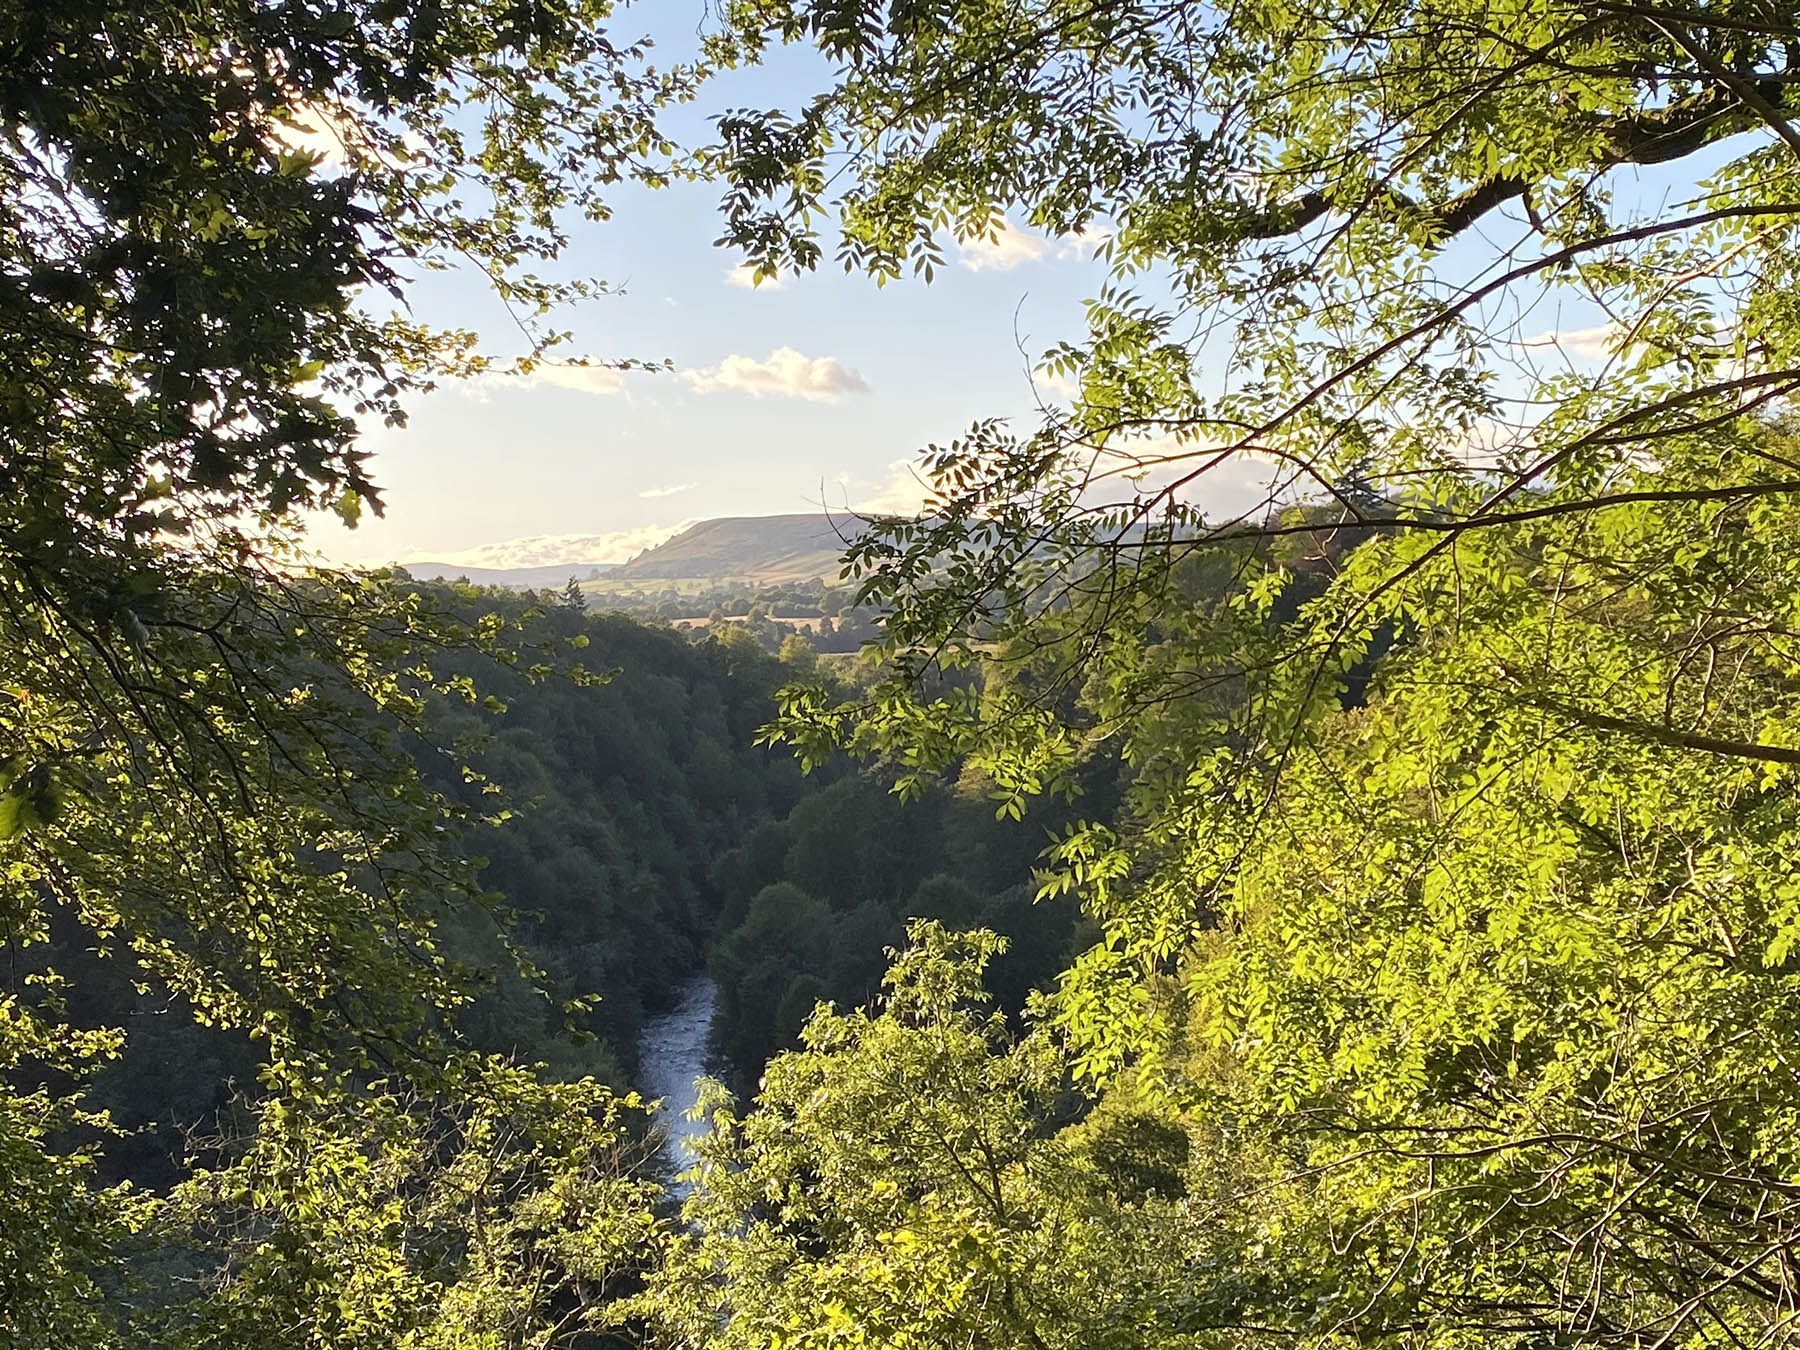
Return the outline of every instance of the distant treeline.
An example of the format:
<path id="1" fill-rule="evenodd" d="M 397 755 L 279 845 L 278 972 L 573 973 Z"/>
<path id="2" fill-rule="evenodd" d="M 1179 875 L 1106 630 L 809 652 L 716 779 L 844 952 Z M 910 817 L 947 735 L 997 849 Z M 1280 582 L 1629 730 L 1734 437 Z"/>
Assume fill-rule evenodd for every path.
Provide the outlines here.
<path id="1" fill-rule="evenodd" d="M 770 653 L 777 653 L 784 639 L 803 629 L 807 645 L 819 653 L 854 653 L 878 636 L 879 611 L 857 605 L 855 587 L 833 584 L 821 578 L 765 584 L 725 581 L 690 589 L 648 582 L 636 587 L 603 579 L 580 586 L 591 608 L 625 613 L 646 622 L 690 623 L 695 634 L 733 621 L 747 628 Z"/>

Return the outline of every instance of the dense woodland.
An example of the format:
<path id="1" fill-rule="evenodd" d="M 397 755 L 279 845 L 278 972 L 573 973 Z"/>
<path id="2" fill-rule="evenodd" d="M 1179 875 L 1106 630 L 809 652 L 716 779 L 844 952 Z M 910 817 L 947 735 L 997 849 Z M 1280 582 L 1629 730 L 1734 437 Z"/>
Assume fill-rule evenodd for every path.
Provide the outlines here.
<path id="1" fill-rule="evenodd" d="M 661 64 L 605 0 L 0 0 L 0 1168 L 0 1344 L 23 1347 L 1020 1347 L 1741 1348 L 1800 1337 L 1800 421 L 1800 10 L 1776 0 L 1269 4 L 741 0 L 701 14 L 696 58 Z M 918 518 L 869 521 L 841 577 L 871 631 L 854 661 L 727 622 L 701 636 L 602 612 L 581 589 L 529 598 L 322 565 L 304 551 L 307 512 L 382 509 L 360 423 L 398 424 L 432 384 L 561 358 L 555 316 L 604 288 L 568 265 L 573 228 L 624 181 L 716 187 L 723 245 L 765 279 L 835 261 L 877 283 L 930 282 L 951 243 L 1014 229 L 1098 252 L 1107 274 L 1075 330 L 1033 357 L 1050 397 L 1031 426 L 983 421 L 919 459 L 934 494 Z M 720 984 L 709 1134 L 680 1193 L 651 1159 L 632 1063 L 641 1021 L 702 965 Z M 483 273 L 528 337 L 509 357 L 412 316 L 413 279 L 450 265 Z M 729 107 L 713 80 L 797 45 L 811 86 L 784 107 Z M 1209 483 L 1255 472 L 1269 491 L 1238 516 L 1200 509 Z M 283 135 L 322 118 L 343 148 L 330 162 Z"/>
<path id="2" fill-rule="evenodd" d="M 907 919 L 922 918 L 996 929 L 1013 943 L 1000 984 L 1005 1006 L 1018 1014 L 1033 986 L 1048 987 L 1072 951 L 1074 914 L 1067 902 L 1034 906 L 1033 869 L 1050 825 L 998 821 L 984 791 L 949 781 L 923 801 L 902 803 L 889 789 L 890 774 L 842 760 L 806 776 L 786 750 L 757 745 L 757 733 L 774 715 L 774 690 L 816 671 L 775 660 L 741 633 L 699 642 L 613 614 L 593 615 L 573 596 L 543 606 L 522 631 L 564 641 L 580 635 L 587 665 L 609 664 L 611 677 L 600 687 L 488 677 L 480 684 L 506 703 L 499 716 L 448 703 L 439 738 L 465 734 L 482 742 L 470 757 L 487 784 L 503 784 L 518 814 L 480 838 L 484 882 L 521 914 L 506 929 L 548 979 L 509 978 L 464 1016 L 462 1027 L 487 1048 L 567 1061 L 562 1003 L 598 992 L 601 1001 L 576 1024 L 596 1036 L 607 1081 L 626 1088 L 644 1012 L 664 1008 L 683 975 L 707 967 L 720 984 L 719 1072 L 740 1083 L 754 1083 L 770 1055 L 795 1045 L 801 1024 L 820 1000 L 860 1006 L 877 995 L 889 948 L 903 945 Z M 493 591 L 459 596 L 474 611 L 522 614 L 532 603 Z M 572 1065 L 596 1071 L 596 1047 L 577 1048 Z"/>
<path id="3" fill-rule="evenodd" d="M 773 692 L 795 674 L 746 639 L 699 642 L 616 615 L 590 615 L 577 595 L 553 603 L 466 588 L 437 593 L 464 620 L 495 614 L 517 624 L 522 642 L 547 647 L 585 638 L 579 650 L 603 680 L 529 679 L 489 660 L 465 663 L 484 704 L 441 698 L 430 716 L 432 745 L 464 747 L 459 759 L 421 751 L 425 780 L 496 821 L 466 840 L 502 912 L 470 908 L 445 921 L 444 947 L 468 968 L 478 996 L 457 1021 L 472 1045 L 570 1077 L 593 1076 L 624 1093 L 634 1085 L 637 1038 L 646 1014 L 665 1009 L 684 976 L 708 968 L 719 984 L 715 1067 L 722 1079 L 753 1085 L 770 1056 L 797 1045 L 801 1025 L 821 1000 L 851 1007 L 870 1003 L 911 918 L 991 928 L 1014 943 L 994 975 L 1003 1004 L 1017 1016 L 1033 986 L 1048 987 L 1073 951 L 1072 905 L 1033 905 L 1033 865 L 1046 834 L 997 821 L 985 797 L 949 783 L 921 803 L 900 803 L 881 774 L 842 763 L 804 777 L 789 752 L 756 745 L 756 733 L 774 714 Z M 196 1027 L 184 1007 L 132 990 L 129 964 L 99 960 L 74 940 L 55 955 L 77 992 L 73 1011 L 84 1023 L 127 1027 L 123 1053 L 95 1076 L 87 1100 L 127 1132 L 104 1147 L 102 1174 L 157 1189 L 174 1183 L 253 1095 L 261 1054 L 246 1037 Z"/>

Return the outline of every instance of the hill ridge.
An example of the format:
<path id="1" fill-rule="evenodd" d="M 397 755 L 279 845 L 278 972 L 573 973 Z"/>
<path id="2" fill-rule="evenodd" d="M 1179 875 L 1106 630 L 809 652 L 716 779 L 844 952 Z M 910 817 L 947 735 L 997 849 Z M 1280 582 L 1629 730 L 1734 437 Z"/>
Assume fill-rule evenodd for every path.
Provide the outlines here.
<path id="1" fill-rule="evenodd" d="M 608 580 L 665 580 L 678 578 L 743 581 L 757 583 L 835 580 L 840 574 L 842 554 L 863 526 L 860 516 L 812 512 L 712 518 L 700 521 L 666 541 L 642 552 L 608 574 Z"/>

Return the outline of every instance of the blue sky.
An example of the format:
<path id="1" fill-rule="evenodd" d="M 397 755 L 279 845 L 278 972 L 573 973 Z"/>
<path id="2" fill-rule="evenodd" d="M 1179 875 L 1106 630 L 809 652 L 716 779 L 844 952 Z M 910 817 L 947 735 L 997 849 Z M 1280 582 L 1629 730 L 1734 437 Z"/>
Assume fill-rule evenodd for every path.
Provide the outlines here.
<path id="1" fill-rule="evenodd" d="M 712 245 L 719 231 L 716 188 L 687 185 L 661 191 L 620 190 L 609 223 L 574 225 L 570 268 L 624 289 L 557 316 L 589 357 L 673 361 L 675 373 L 551 373 L 528 382 L 494 378 L 445 386 L 413 403 L 407 428 L 365 432 L 388 511 L 349 533 L 329 519 L 313 524 L 312 545 L 332 558 L 353 563 L 437 559 L 471 563 L 596 560 L 633 551 L 684 521 L 719 516 L 917 504 L 907 461 L 926 443 L 954 438 L 979 416 L 1014 416 L 1030 424 L 1034 403 L 1028 356 L 1081 329 L 1081 300 L 1094 292 L 1102 272 L 1086 247 L 1014 233 L 995 246 L 950 250 L 951 263 L 929 287 L 915 280 L 880 288 L 833 265 L 751 290 L 735 256 Z M 512 322 L 476 276 L 449 272 L 421 277 L 410 294 L 417 318 L 476 328 L 494 354 L 516 355 L 521 347 Z M 702 107 L 792 102 L 807 73 L 778 63 L 722 81 Z M 495 548 L 528 537 L 615 535 L 621 539 Z M 698 128 L 696 109 L 683 117 L 689 133 Z"/>

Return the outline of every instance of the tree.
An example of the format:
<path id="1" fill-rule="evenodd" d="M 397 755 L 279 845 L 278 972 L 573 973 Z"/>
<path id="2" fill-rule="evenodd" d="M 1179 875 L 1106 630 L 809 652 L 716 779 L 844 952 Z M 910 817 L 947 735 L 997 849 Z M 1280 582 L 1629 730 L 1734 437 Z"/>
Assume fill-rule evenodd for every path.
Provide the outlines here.
<path id="1" fill-rule="evenodd" d="M 1066 1134 L 1055 1137 L 1059 1058 L 1046 1041 L 1009 1044 L 1004 1017 L 981 1009 L 980 970 L 1001 944 L 990 933 L 951 937 L 935 925 L 920 925 L 888 977 L 889 992 L 879 1013 L 817 1013 L 804 1034 L 805 1048 L 773 1062 L 753 1111 L 740 1116 L 715 1096 L 713 1133 L 702 1142 L 701 1183 L 685 1214 L 689 1223 L 645 1304 L 675 1343 L 729 1346 L 881 1344 L 1033 1347 L 1105 1345 L 1118 1288 L 1108 1284 L 1146 1254 L 1123 1223 L 1106 1228 L 1080 1212 L 1100 1192 L 1093 1164 Z"/>
<path id="2" fill-rule="evenodd" d="M 514 1063 L 471 1057 L 453 1068 L 454 1091 L 423 1101 L 405 1092 L 371 1092 L 340 1080 L 264 1105 L 254 1140 L 230 1165 L 205 1174 L 179 1192 L 171 1215 L 188 1241 L 218 1264 L 199 1273 L 218 1288 L 212 1297 L 153 1310 L 142 1322 L 157 1342 L 192 1347 L 348 1345 L 374 1347 L 593 1343 L 616 1328 L 618 1296 L 652 1263 L 660 1233 L 653 1211 L 658 1189 L 633 1175 L 642 1169 L 623 1119 L 630 1105 L 589 1079 L 552 1086 Z"/>
<path id="3" fill-rule="evenodd" d="M 406 394 L 486 364 L 469 334 L 425 330 L 403 312 L 408 274 L 463 262 L 485 270 L 535 338 L 525 368 L 555 342 L 540 316 L 591 287 L 537 280 L 531 266 L 561 249 L 560 211 L 602 212 L 601 187 L 630 173 L 656 177 L 653 108 L 687 89 L 692 72 L 648 67 L 642 47 L 609 39 L 606 6 L 393 0 L 337 5 L 15 0 L 1 6 L 0 183 L 0 403 L 0 912 L 14 957 L 0 1006 L 0 1147 L 18 1184 L 0 1205 L 0 1338 L 24 1344 L 101 1343 L 124 1332 L 129 1305 L 108 1299 L 133 1234 L 148 1243 L 161 1206 L 93 1183 L 80 1131 L 103 1128 L 68 1085 L 116 1047 L 116 1032 L 87 1024 L 52 955 L 70 944 L 119 963 L 154 1007 L 256 1038 L 272 1113 L 310 1114 L 328 1146 L 357 1151 L 320 1104 L 333 1082 L 355 1097 L 383 1079 L 428 1103 L 461 1102 L 473 1082 L 445 1028 L 469 982 L 433 939 L 438 921 L 461 905 L 493 905 L 454 839 L 472 812 L 425 785 L 414 755 L 439 752 L 422 717 L 428 697 L 477 691 L 433 672 L 430 652 L 472 645 L 510 662 L 500 623 L 462 624 L 386 578 L 316 569 L 296 552 L 298 512 L 331 507 L 349 522 L 380 501 L 355 435 L 357 416 L 400 422 Z M 304 1340 L 336 1291 L 307 1283 L 278 1320 Z"/>
<path id="4" fill-rule="evenodd" d="M 747 1066 L 761 1063 L 780 1042 L 799 1028 L 781 1025 L 780 1010 L 793 985 L 823 968 L 834 928 L 830 907 L 784 880 L 766 887 L 751 900 L 745 920 L 720 941 L 711 957 L 711 967 L 721 987 L 719 1046 L 734 1063 Z M 812 1009 L 809 1001 L 801 1014 Z"/>
<path id="5" fill-rule="evenodd" d="M 1091 756 L 1120 745 L 1136 776 L 1119 818 L 1065 834 L 1048 888 L 1077 890 L 1102 933 L 1051 1003 L 1077 1072 L 1099 1096 L 1140 1089 L 1227 1144 L 1228 1165 L 1190 1182 L 1238 1250 L 1178 1258 L 1147 1337 L 1268 1335 L 1312 1344 L 1766 1344 L 1792 1334 L 1790 1157 L 1800 1138 L 1800 1100 L 1778 1047 L 1791 1041 L 1797 991 L 1789 885 L 1795 743 L 1792 535 L 1799 484 L 1786 409 L 1800 379 L 1795 311 L 1795 16 L 1786 7 L 1423 3 L 1310 7 L 1038 3 L 917 7 L 751 0 L 720 45 L 748 58 L 774 42 L 811 40 L 838 64 L 835 83 L 795 113 L 737 113 L 720 121 L 727 235 L 764 269 L 818 263 L 820 219 L 840 222 L 839 258 L 882 279 L 943 265 L 942 230 L 969 240 L 1020 227 L 1096 246 L 1110 270 L 1081 338 L 1049 349 L 1042 369 L 1079 391 L 1023 436 L 990 422 L 925 458 L 936 492 L 923 518 L 880 527 L 850 551 L 862 604 L 883 608 L 890 680 L 855 704 L 795 694 L 782 729 L 815 757 L 845 743 L 907 765 L 906 788 L 966 765 L 991 778 L 1007 806 L 1072 787 Z M 959 663 L 986 671 L 982 695 L 933 696 L 921 677 Z M 1235 468 L 1269 485 L 1233 506 L 1206 497 Z M 1548 334 L 1561 302 L 1580 318 Z"/>
<path id="6" fill-rule="evenodd" d="M 1194 494 L 1246 456 L 1268 467 L 1277 486 L 1332 501 L 1340 528 L 1366 531 L 1394 514 L 1448 539 L 1506 520 L 1546 491 L 1608 495 L 1627 465 L 1667 439 L 1773 405 L 1794 387 L 1781 325 L 1790 164 L 1800 140 L 1786 123 L 1787 25 L 1772 15 L 1638 7 L 1599 18 L 1577 5 L 1548 5 L 1502 19 L 1460 4 L 1215 14 L 1196 4 L 1086 6 L 1054 0 L 998 11 L 950 3 L 931 19 L 872 6 L 750 0 L 720 45 L 742 59 L 806 36 L 840 64 L 841 79 L 795 115 L 746 112 L 723 117 L 713 163 L 727 179 L 726 234 L 764 268 L 817 264 L 821 218 L 841 222 L 840 260 L 885 279 L 942 265 L 944 228 L 965 240 L 1025 226 L 1099 249 L 1113 276 L 1090 310 L 1087 342 L 1053 347 L 1042 369 L 1080 386 L 1073 408 L 1048 407 L 1041 432 L 1021 443 L 991 423 L 926 460 L 942 492 L 942 521 L 877 530 L 858 558 L 902 592 L 931 557 L 962 564 L 931 595 L 975 605 L 1055 596 L 1071 552 L 1106 542 L 1124 560 L 1200 523 Z M 1584 299 L 1597 331 L 1536 337 L 1492 318 L 1499 305 Z M 1620 168 L 1693 160 L 1691 209 L 1622 186 Z M 1661 482 L 1661 492 L 1716 491 L 1718 501 L 1787 490 L 1786 468 L 1747 455 L 1743 483 Z M 937 612 L 896 614 L 904 639 L 929 638 Z M 856 146 L 856 173 L 826 175 L 824 154 Z M 1226 351 L 1234 361 L 1216 393 L 1197 373 Z M 951 552 L 964 537 L 989 544 L 974 563 Z M 1262 502 L 1211 527 L 1262 522 Z"/>
<path id="7" fill-rule="evenodd" d="M 792 679 L 799 681 L 811 680 L 816 677 L 819 667 L 817 654 L 810 640 L 801 632 L 795 631 L 787 634 L 782 640 L 776 657 Z"/>

